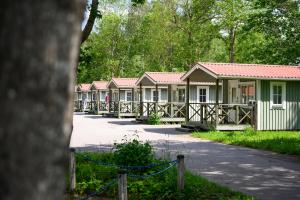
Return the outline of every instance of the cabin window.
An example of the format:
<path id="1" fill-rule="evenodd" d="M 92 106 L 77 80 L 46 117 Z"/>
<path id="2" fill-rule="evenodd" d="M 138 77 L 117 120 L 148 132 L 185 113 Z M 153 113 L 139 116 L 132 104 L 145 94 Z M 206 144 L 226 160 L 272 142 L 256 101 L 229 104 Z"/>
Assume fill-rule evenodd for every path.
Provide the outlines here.
<path id="1" fill-rule="evenodd" d="M 81 100 L 82 99 L 82 95 L 80 91 L 78 94 L 78 100 Z"/>
<path id="2" fill-rule="evenodd" d="M 112 101 L 118 101 L 119 97 L 119 93 L 117 92 L 113 92 Z"/>
<path id="3" fill-rule="evenodd" d="M 93 93 L 92 96 L 93 101 L 96 101 L 96 93 Z"/>
<path id="4" fill-rule="evenodd" d="M 198 86 L 197 93 L 197 101 L 200 103 L 207 103 L 209 100 L 209 87 L 202 86 Z"/>
<path id="5" fill-rule="evenodd" d="M 286 92 L 285 83 L 283 82 L 271 82 L 270 89 L 270 94 L 271 100 L 270 98 L 271 104 L 271 108 L 284 108 L 285 106 L 285 95 L 286 97 L 285 90 Z"/>
<path id="6" fill-rule="evenodd" d="M 159 101 L 159 92 L 155 90 L 153 90 L 152 93 L 152 101 Z"/>
<path id="7" fill-rule="evenodd" d="M 107 92 L 105 91 L 101 91 L 101 99 L 100 97 L 101 101 L 104 101 L 107 94 Z"/>
<path id="8" fill-rule="evenodd" d="M 87 97 L 87 94 L 85 93 L 82 94 L 82 98 L 84 101 Z"/>
<path id="9" fill-rule="evenodd" d="M 178 95 L 178 101 L 181 102 L 185 102 L 185 89 L 178 89 L 178 93 L 179 97 Z"/>
<path id="10" fill-rule="evenodd" d="M 132 101 L 132 92 L 130 91 L 126 91 L 125 94 L 126 101 Z"/>
<path id="11" fill-rule="evenodd" d="M 254 85 L 242 85 L 240 86 L 241 88 L 241 103 L 244 104 L 248 104 L 251 100 L 255 100 L 255 89 Z"/>

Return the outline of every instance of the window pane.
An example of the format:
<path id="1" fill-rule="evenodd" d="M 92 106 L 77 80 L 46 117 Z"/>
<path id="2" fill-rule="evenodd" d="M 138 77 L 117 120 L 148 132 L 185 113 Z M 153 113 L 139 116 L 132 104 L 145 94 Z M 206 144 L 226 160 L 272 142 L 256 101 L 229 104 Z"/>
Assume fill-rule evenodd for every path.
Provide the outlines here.
<path id="1" fill-rule="evenodd" d="M 278 95 L 278 99 L 277 104 L 282 104 L 282 96 L 280 95 Z"/>
<path id="2" fill-rule="evenodd" d="M 127 99 L 125 100 L 129 101 L 132 101 L 132 93 L 131 92 L 127 92 Z"/>
<path id="3" fill-rule="evenodd" d="M 277 86 L 273 86 L 273 94 L 277 94 Z"/>
<path id="4" fill-rule="evenodd" d="M 185 89 L 179 89 L 179 102 L 185 102 Z"/>
<path id="5" fill-rule="evenodd" d="M 281 96 L 282 92 L 282 86 L 278 86 L 278 94 L 280 94 Z"/>

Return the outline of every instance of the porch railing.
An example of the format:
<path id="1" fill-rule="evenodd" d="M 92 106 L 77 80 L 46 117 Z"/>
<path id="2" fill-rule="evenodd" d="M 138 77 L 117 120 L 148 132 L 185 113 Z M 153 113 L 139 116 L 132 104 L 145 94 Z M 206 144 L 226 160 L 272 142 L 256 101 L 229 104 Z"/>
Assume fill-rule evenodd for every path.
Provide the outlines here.
<path id="1" fill-rule="evenodd" d="M 142 102 L 143 111 L 143 115 L 144 117 L 148 117 L 155 113 L 159 115 L 159 117 L 164 118 L 185 118 L 186 110 L 186 104 L 181 102 Z"/>
<path id="2" fill-rule="evenodd" d="M 98 112 L 103 112 L 106 111 L 104 112 L 108 111 L 109 105 L 107 102 L 103 101 L 98 101 L 97 104 L 98 108 L 97 106 L 98 110 Z"/>
<path id="3" fill-rule="evenodd" d="M 226 124 L 245 125 L 247 124 L 254 125 L 254 106 L 250 106 L 243 104 L 220 104 L 218 105 L 214 103 L 189 103 L 189 114 L 188 121 L 198 121 L 202 123 L 221 124 Z"/>
<path id="4" fill-rule="evenodd" d="M 128 114 L 137 114 L 139 110 L 139 104 L 138 102 L 130 101 L 113 101 L 109 103 L 109 112 L 111 113 Z"/>

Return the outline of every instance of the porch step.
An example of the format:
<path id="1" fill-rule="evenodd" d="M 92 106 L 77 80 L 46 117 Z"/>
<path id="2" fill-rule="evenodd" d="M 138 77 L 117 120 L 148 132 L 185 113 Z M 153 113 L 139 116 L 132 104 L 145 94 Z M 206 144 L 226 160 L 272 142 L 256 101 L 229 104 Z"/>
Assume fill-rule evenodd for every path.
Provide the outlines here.
<path id="1" fill-rule="evenodd" d="M 177 132 L 190 133 L 194 131 L 188 128 L 184 128 L 180 127 L 181 128 L 175 128 L 175 129 Z"/>
<path id="2" fill-rule="evenodd" d="M 191 131 L 189 132 L 198 131 L 206 131 L 210 129 L 204 124 L 184 124 L 180 126 L 182 127 L 181 128 L 188 129 Z"/>

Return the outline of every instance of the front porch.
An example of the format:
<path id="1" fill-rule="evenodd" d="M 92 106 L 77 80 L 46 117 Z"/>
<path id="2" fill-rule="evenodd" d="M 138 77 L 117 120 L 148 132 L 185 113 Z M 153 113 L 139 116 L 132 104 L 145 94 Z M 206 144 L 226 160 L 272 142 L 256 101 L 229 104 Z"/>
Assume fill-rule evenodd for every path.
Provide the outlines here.
<path id="1" fill-rule="evenodd" d="M 256 116 L 257 110 L 256 106 L 257 98 L 256 92 L 257 92 L 255 80 L 241 77 L 233 77 L 225 76 L 213 72 L 212 69 L 207 69 L 204 64 L 198 63 L 188 72 L 181 79 L 187 82 L 187 102 L 186 123 L 185 127 L 193 129 L 216 130 L 243 130 L 249 127 L 256 128 Z M 197 102 L 195 99 L 190 99 L 190 82 L 215 82 L 216 90 L 212 93 L 210 93 L 206 90 L 201 88 L 197 90 Z M 208 94 L 210 95 L 214 94 L 214 99 L 208 101 Z M 220 69 L 223 69 L 221 65 Z"/>
<path id="2" fill-rule="evenodd" d="M 186 123 L 185 127 L 193 129 L 208 130 L 243 130 L 248 127 L 255 127 L 255 106 L 244 104 L 228 104 L 206 103 L 188 103 L 189 110 L 188 115 L 186 115 Z"/>
<path id="3" fill-rule="evenodd" d="M 160 117 L 160 121 L 163 122 L 180 123 L 185 122 L 186 104 L 182 102 L 142 102 L 138 104 L 142 106 L 140 106 L 140 112 L 138 117 L 137 118 L 138 121 L 147 121 L 151 116 L 156 114 Z"/>
<path id="4" fill-rule="evenodd" d="M 107 116 L 115 117 L 119 118 L 124 117 L 136 117 L 138 113 L 139 110 L 138 109 L 139 107 L 138 102 L 130 101 L 110 101 L 108 107 L 108 111 L 104 114 Z"/>

